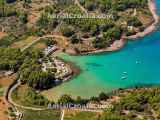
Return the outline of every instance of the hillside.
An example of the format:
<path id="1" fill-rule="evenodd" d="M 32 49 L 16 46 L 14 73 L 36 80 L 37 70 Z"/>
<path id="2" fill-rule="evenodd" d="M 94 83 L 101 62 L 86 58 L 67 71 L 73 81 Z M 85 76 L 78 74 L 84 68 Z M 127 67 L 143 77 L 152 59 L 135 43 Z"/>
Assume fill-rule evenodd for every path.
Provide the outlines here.
<path id="1" fill-rule="evenodd" d="M 106 0 L 98 0 L 94 1 L 88 0 L 66 0 L 65 2 L 61 0 L 20 0 L 8 0 L 5 3 L 5 0 L 1 0 L 1 8 L 2 10 L 0 16 L 0 27 L 2 31 L 6 34 L 6 37 L 1 38 L 0 46 L 14 46 L 13 44 L 17 41 L 21 41 L 24 37 L 31 36 L 42 36 L 50 34 L 64 36 L 65 38 L 62 43 L 62 40 L 56 39 L 58 46 L 65 51 L 70 53 L 84 53 L 106 48 L 112 45 L 114 41 L 119 40 L 123 37 L 133 35 L 143 30 L 153 22 L 153 18 L 149 10 L 147 0 L 112 0 L 114 1 Z"/>

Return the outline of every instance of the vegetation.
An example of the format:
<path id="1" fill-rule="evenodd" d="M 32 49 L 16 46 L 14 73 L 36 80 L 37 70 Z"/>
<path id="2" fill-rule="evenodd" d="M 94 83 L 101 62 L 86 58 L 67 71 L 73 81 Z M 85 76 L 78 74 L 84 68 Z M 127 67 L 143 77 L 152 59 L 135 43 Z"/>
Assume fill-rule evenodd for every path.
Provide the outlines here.
<path id="1" fill-rule="evenodd" d="M 18 15 L 20 21 L 25 24 L 26 22 L 27 24 L 28 19 L 27 21 L 28 14 L 24 12 L 19 12 Z"/>
<path id="2" fill-rule="evenodd" d="M 0 16 L 4 16 L 6 17 L 0 20 L 2 25 L 9 34 L 8 38 L 3 38 L 0 42 L 0 46 L 9 46 L 16 41 L 28 31 L 32 28 L 32 34 L 38 36 L 42 36 L 47 34 L 51 34 L 51 32 L 56 31 L 69 39 L 67 39 L 70 44 L 62 45 L 64 49 L 74 48 L 81 53 L 82 52 L 105 48 L 111 45 L 115 40 L 119 40 L 123 34 L 127 36 L 132 35 L 140 31 L 143 31 L 148 24 L 146 24 L 138 17 L 145 14 L 152 22 L 152 17 L 149 13 L 148 6 L 148 0 L 105 0 L 79 0 L 81 6 L 92 16 L 102 15 L 106 15 L 106 18 L 100 19 L 102 18 L 78 18 L 86 14 L 78 5 L 74 4 L 74 0 L 69 0 L 63 1 L 64 0 L 55 1 L 49 0 L 46 4 L 43 0 L 42 2 L 27 0 L 22 1 L 10 0 L 1 0 L 0 5 L 1 12 Z M 39 11 L 40 15 L 35 14 L 36 18 L 34 23 L 29 19 L 30 15 L 35 13 L 34 9 L 30 9 L 35 7 L 34 5 L 35 3 Z M 64 14 L 69 14 L 72 18 L 65 18 Z M 27 26 L 31 24 L 35 27 Z M 30 13 L 26 12 L 30 10 Z M 128 29 L 132 27 L 134 29 Z M 13 38 L 11 34 L 14 34 Z"/>
<path id="3" fill-rule="evenodd" d="M 117 0 L 119 1 L 113 0 L 114 1 L 106 0 L 96 0 L 92 1 L 88 0 L 80 0 L 80 3 L 89 11 L 93 11 L 97 9 L 98 7 L 102 12 L 115 11 L 113 10 L 119 11 L 123 11 L 130 8 L 143 8 L 147 7 L 146 2 L 147 4 L 147 0 Z"/>
<path id="4" fill-rule="evenodd" d="M 0 70 L 11 70 L 19 73 L 19 76 L 23 83 L 26 83 L 31 87 L 35 89 L 39 89 L 40 90 L 49 88 L 54 85 L 54 79 L 55 81 L 54 74 L 47 71 L 46 72 L 42 71 L 42 68 L 40 60 L 44 59 L 43 58 L 43 54 L 38 50 L 31 50 L 22 52 L 18 49 L 6 48 L 0 48 L 0 57 L 1 55 L 0 62 Z"/>
<path id="5" fill-rule="evenodd" d="M 37 93 L 32 89 L 26 86 L 22 86 L 18 88 L 12 93 L 12 99 L 17 103 L 21 105 L 35 107 L 47 107 L 49 102 L 48 100 L 41 95 Z"/>
<path id="6" fill-rule="evenodd" d="M 15 0 L 0 0 L 0 17 L 6 17 L 18 14 L 16 12 L 16 8 L 14 6 L 6 4 L 9 3 L 11 3 L 17 1 Z"/>
<path id="7" fill-rule="evenodd" d="M 154 87 L 156 88 L 146 88 L 148 89 L 143 88 L 135 89 L 131 92 L 129 93 L 124 90 L 120 96 L 121 97 L 120 102 L 116 103 L 113 104 L 114 108 L 109 111 L 106 111 L 102 119 L 103 120 L 139 120 L 143 120 L 156 119 L 154 118 L 160 119 L 159 112 L 160 114 L 159 108 L 159 104 L 160 98 L 159 94 L 160 92 L 160 88 Z M 141 116 L 141 118 L 138 118 L 138 116 Z M 125 111 L 127 112 L 124 112 Z"/>
<path id="8" fill-rule="evenodd" d="M 95 16 L 104 14 L 112 17 L 102 19 L 96 18 L 56 18 L 52 15 L 59 15 L 67 13 L 78 15 L 84 15 L 86 14 L 78 5 L 74 4 L 74 0 L 27 0 L 0 0 L 0 30 L 2 30 L 8 35 L 0 39 L 0 70 L 10 70 L 18 73 L 19 78 L 23 84 L 27 84 L 27 87 L 21 87 L 15 90 L 12 95 L 13 100 L 20 104 L 28 106 L 39 106 L 43 107 L 48 105 L 49 101 L 39 93 L 35 92 L 35 90 L 42 90 L 47 89 L 55 85 L 55 76 L 50 70 L 44 71 L 42 69 L 42 62 L 46 59 L 41 50 L 30 49 L 22 52 L 20 49 L 14 49 L 9 47 L 20 40 L 29 36 L 33 36 L 40 37 L 54 33 L 59 33 L 58 35 L 65 36 L 67 41 L 64 45 L 64 49 L 73 48 L 77 51 L 81 52 L 86 51 L 105 48 L 111 45 L 115 40 L 119 40 L 123 35 L 128 36 L 144 30 L 147 25 L 138 17 L 145 14 L 152 21 L 152 17 L 148 9 L 148 0 L 79 0 L 81 6 L 90 14 Z M 137 89 L 129 93 L 125 93 L 125 90 L 116 95 L 121 98 L 119 102 L 113 103 L 113 108 L 105 111 L 105 112 L 102 116 L 98 116 L 93 113 L 86 113 L 82 112 L 67 116 L 65 119 L 78 120 L 84 119 L 89 120 L 89 119 L 96 120 L 123 120 L 156 119 L 160 119 L 160 88 L 153 88 L 149 89 Z M 91 101 L 97 103 L 101 101 L 106 101 L 112 97 L 104 93 L 100 93 L 99 97 L 92 97 L 89 99 L 82 99 L 80 96 L 75 99 L 68 95 L 61 96 L 57 103 L 69 103 L 86 104 Z M 60 111 L 38 111 L 33 113 L 33 111 L 24 111 L 25 113 L 24 120 L 44 120 L 59 119 Z M 55 41 L 48 38 L 43 40 L 46 46 L 54 45 Z M 2 91 L 0 87 L 0 96 L 2 95 Z"/>
<path id="9" fill-rule="evenodd" d="M 129 17 L 127 20 L 128 25 L 130 26 L 139 27 L 137 26 L 142 26 L 141 20 L 140 22 L 136 17 Z"/>
<path id="10" fill-rule="evenodd" d="M 87 37 L 88 38 L 93 38 L 92 40 L 88 40 L 88 42 L 93 46 L 88 46 L 88 49 L 95 48 L 101 49 L 110 46 L 115 40 L 119 40 L 123 33 L 125 36 L 134 34 L 139 31 L 134 31 L 134 29 L 130 31 L 127 26 L 135 27 L 139 29 L 140 32 L 144 26 L 142 22 L 139 20 L 138 16 L 131 15 L 129 15 L 134 13 L 134 9 L 141 12 L 142 8 L 144 10 L 148 9 L 147 2 L 147 0 L 117 0 L 119 1 L 112 0 L 114 1 L 106 0 L 96 0 L 92 1 L 88 0 L 79 0 L 80 4 L 88 11 L 94 12 L 94 11 L 99 13 L 97 14 L 104 14 L 112 16 L 111 18 L 102 19 L 94 18 L 61 18 L 57 19 L 48 16 L 52 16 L 53 14 L 66 13 L 77 15 L 85 15 L 85 14 L 78 6 L 74 5 L 73 5 L 72 1 L 68 2 L 64 2 L 60 1 L 55 5 L 51 6 L 47 6 L 41 15 L 37 25 L 42 28 L 46 31 L 50 31 L 52 29 L 51 26 L 57 27 L 58 25 L 58 32 L 61 32 L 64 36 L 68 37 L 70 41 L 69 42 L 77 47 L 76 44 L 84 44 L 83 39 L 86 35 Z M 127 11 L 127 10 L 132 12 L 133 13 L 127 14 L 126 15 Z M 78 50 L 82 48 L 77 48 L 77 50 Z M 62 13 L 62 8 L 64 9 Z M 126 23 L 125 25 L 122 23 Z"/>
<path id="11" fill-rule="evenodd" d="M 72 97 L 68 95 L 65 95 L 61 96 L 61 97 L 58 101 L 58 103 L 66 104 L 69 103 L 73 103 L 75 101 L 71 98 Z"/>
<path id="12" fill-rule="evenodd" d="M 160 103 L 159 105 L 160 97 L 160 88 L 158 87 L 154 87 L 150 88 L 136 88 L 132 90 L 123 90 L 118 90 L 116 94 L 108 95 L 104 93 L 99 93 L 101 94 L 97 97 L 92 97 L 86 101 L 94 101 L 97 103 L 104 100 L 106 101 L 112 99 L 112 95 L 117 96 L 120 98 L 118 101 L 113 101 L 111 104 L 114 106 L 109 109 L 106 109 L 102 116 L 98 116 L 100 117 L 95 119 L 98 120 L 143 120 L 160 119 Z M 69 102 L 77 103 L 76 100 L 75 100 L 70 97 L 71 96 L 65 95 L 60 98 L 60 100 L 61 100 Z M 77 120 L 81 118 L 82 116 L 85 118 L 82 113 L 81 115 L 76 114 L 72 115 L 72 112 L 71 115 L 66 117 L 67 120 L 70 118 L 72 120 L 77 119 Z M 89 117 L 89 114 L 86 114 L 86 117 Z M 81 101 L 82 101 L 81 97 L 80 100 Z"/>
<path id="13" fill-rule="evenodd" d="M 3 96 L 5 88 L 4 90 L 4 88 L 0 86 L 0 97 Z"/>
<path id="14" fill-rule="evenodd" d="M 26 110 L 23 110 L 24 116 L 22 120 L 47 120 L 45 119 L 50 120 L 59 120 L 60 118 L 60 111 L 56 110 L 58 111 L 54 110 L 52 110 L 38 111 Z"/>
<path id="15" fill-rule="evenodd" d="M 4 37 L 0 40 L 0 47 L 7 47 L 12 44 L 12 43 L 16 41 L 15 39 L 17 38 L 13 35 L 9 35 Z"/>
<path id="16" fill-rule="evenodd" d="M 68 110 L 68 112 L 66 109 L 65 113 L 64 120 L 98 120 L 99 119 L 101 115 L 98 113 L 91 112 L 87 112 L 73 111 L 69 110 L 71 111 Z"/>

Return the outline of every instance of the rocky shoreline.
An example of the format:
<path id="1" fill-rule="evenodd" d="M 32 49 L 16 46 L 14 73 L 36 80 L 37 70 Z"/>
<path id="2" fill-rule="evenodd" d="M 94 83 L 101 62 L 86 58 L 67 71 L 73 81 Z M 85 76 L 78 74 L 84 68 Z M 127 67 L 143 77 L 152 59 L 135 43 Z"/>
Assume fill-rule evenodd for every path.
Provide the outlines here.
<path id="1" fill-rule="evenodd" d="M 127 39 L 131 39 L 134 40 L 145 36 L 149 34 L 155 30 L 157 26 L 158 22 L 159 24 L 160 19 L 158 15 L 157 16 L 157 11 L 155 10 L 157 10 L 155 2 L 155 0 L 147 0 L 149 1 L 148 4 L 150 10 L 154 19 L 154 22 L 149 26 L 142 32 L 140 32 L 134 35 L 127 37 Z"/>
<path id="2" fill-rule="evenodd" d="M 105 52 L 110 52 L 117 51 L 124 47 L 126 45 L 127 41 L 127 39 L 134 40 L 135 40 L 149 34 L 155 30 L 156 30 L 157 25 L 159 22 L 159 16 L 157 15 L 156 8 L 155 0 L 147 0 L 149 1 L 148 4 L 150 10 L 152 14 L 154 20 L 152 24 L 151 22 L 151 25 L 146 28 L 143 32 L 140 32 L 135 35 L 130 36 L 128 37 L 122 36 L 120 40 L 116 40 L 111 46 L 103 49 L 92 51 L 82 53 L 78 53 L 74 51 L 70 50 L 70 52 L 64 51 L 67 53 L 71 55 L 82 55 L 97 54 Z M 72 71 L 70 75 L 68 75 L 62 83 L 67 81 L 76 76 L 80 73 L 80 68 L 76 67 L 74 63 L 66 61 L 62 59 L 61 60 L 66 63 L 71 70 Z"/>
<path id="3" fill-rule="evenodd" d="M 99 49 L 91 51 L 78 53 L 73 49 L 65 52 L 71 55 L 81 55 L 96 54 L 106 52 L 110 52 L 117 51 L 124 47 L 126 44 L 128 39 L 131 40 L 135 40 L 139 38 L 143 37 L 151 33 L 155 30 L 156 30 L 157 24 L 159 23 L 160 19 L 158 15 L 156 9 L 157 11 L 155 0 L 148 0 L 148 4 L 149 10 L 150 10 L 153 17 L 153 23 L 151 23 L 151 25 L 146 28 L 145 29 L 143 32 L 140 32 L 134 35 L 129 36 L 127 37 L 122 35 L 121 39 L 119 40 L 114 41 L 111 46 L 103 49 Z"/>
<path id="4" fill-rule="evenodd" d="M 56 60 L 57 59 L 63 62 L 66 66 L 69 71 L 68 74 L 66 74 L 63 78 L 62 83 L 67 81 L 75 77 L 79 74 L 80 74 L 80 70 L 81 72 L 80 68 L 73 63 L 69 61 L 65 61 L 65 60 L 61 58 L 56 56 Z"/>

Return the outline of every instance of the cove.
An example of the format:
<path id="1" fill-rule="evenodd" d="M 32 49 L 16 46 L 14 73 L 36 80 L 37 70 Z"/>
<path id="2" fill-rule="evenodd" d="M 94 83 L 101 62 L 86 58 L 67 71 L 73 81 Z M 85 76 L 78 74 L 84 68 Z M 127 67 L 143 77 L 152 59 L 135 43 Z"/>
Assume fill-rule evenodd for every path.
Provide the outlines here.
<path id="1" fill-rule="evenodd" d="M 129 41 L 127 45 L 119 51 L 115 52 L 84 56 L 70 56 L 66 54 L 62 53 L 59 56 L 65 60 L 73 62 L 78 66 L 79 66 L 82 71 L 81 72 L 78 76 L 67 82 L 66 82 L 59 86 L 52 89 L 51 88 L 52 95 L 50 95 L 55 97 L 53 98 L 56 98 L 64 94 L 68 94 L 74 96 L 80 96 L 86 98 L 97 95 L 101 92 L 109 92 L 116 89 L 121 88 L 126 88 L 144 85 L 160 85 L 160 26 L 157 30 L 149 35 L 145 36 L 145 37 L 135 41 Z M 156 10 L 160 13 L 160 1 L 158 0 L 156 2 L 158 9 Z"/>

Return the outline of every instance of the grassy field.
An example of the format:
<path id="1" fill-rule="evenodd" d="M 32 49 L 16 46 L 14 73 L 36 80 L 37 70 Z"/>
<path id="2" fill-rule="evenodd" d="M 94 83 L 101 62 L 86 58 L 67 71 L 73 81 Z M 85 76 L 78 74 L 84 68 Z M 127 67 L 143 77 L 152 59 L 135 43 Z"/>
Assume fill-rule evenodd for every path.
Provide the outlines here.
<path id="1" fill-rule="evenodd" d="M 18 89 L 17 89 L 14 91 L 13 91 L 12 95 L 12 99 L 18 104 L 25 106 L 33 107 L 44 108 L 45 106 L 45 109 L 48 105 L 48 100 L 46 99 L 42 96 L 33 91 L 33 90 L 25 85 L 21 85 L 23 86 L 18 87 Z"/>
<path id="2" fill-rule="evenodd" d="M 5 88 L 1 88 L 1 85 L 0 88 L 0 97 L 3 96 L 3 95 Z"/>
<path id="3" fill-rule="evenodd" d="M 31 43 L 35 40 L 36 40 L 36 37 L 32 36 L 27 37 L 26 39 L 15 42 L 11 45 L 11 47 L 16 48 L 22 48 L 30 44 Z"/>
<path id="4" fill-rule="evenodd" d="M 7 87 L 11 84 L 12 84 L 12 83 L 16 78 L 16 74 L 14 74 L 10 76 L 4 76 L 1 72 L 0 74 L 0 96 L 3 96 L 3 94 Z"/>
<path id="5" fill-rule="evenodd" d="M 8 76 L 0 75 L 0 86 L 3 87 L 8 87 L 16 78 L 16 74 L 12 74 L 14 75 Z"/>
<path id="6" fill-rule="evenodd" d="M 41 40 L 37 42 L 30 47 L 33 48 L 42 50 L 46 48 L 47 48 L 46 42 L 43 40 Z"/>
<path id="7" fill-rule="evenodd" d="M 69 110 L 67 111 L 66 109 L 65 113 L 64 120 L 98 120 L 100 118 L 101 114 L 100 113 L 88 112 L 73 111 Z"/>
<path id="8" fill-rule="evenodd" d="M 23 111 L 22 111 L 24 115 L 22 120 L 59 120 L 60 118 L 60 116 L 61 112 L 57 110 L 57 111 L 55 110 L 51 110 L 39 111 L 25 110 Z"/>
<path id="9" fill-rule="evenodd" d="M 36 44 L 33 46 L 33 48 L 42 50 L 46 48 L 47 47 L 44 43 L 40 42 Z"/>

